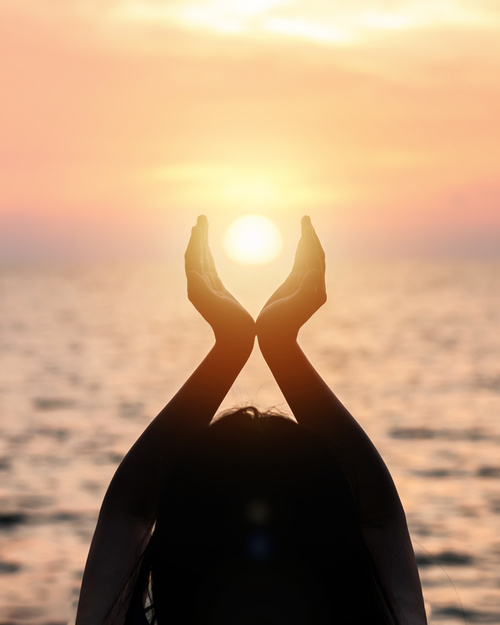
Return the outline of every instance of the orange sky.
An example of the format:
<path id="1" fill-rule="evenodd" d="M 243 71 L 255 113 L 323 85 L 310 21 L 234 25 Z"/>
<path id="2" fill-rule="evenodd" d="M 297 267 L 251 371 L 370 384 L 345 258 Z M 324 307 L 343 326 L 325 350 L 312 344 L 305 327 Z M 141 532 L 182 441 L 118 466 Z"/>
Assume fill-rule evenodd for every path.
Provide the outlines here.
<path id="1" fill-rule="evenodd" d="M 210 0 L 0 0 L 0 261 L 117 257 L 161 257 L 182 250 L 189 225 L 200 211 L 209 215 L 215 237 L 237 216 L 257 212 L 273 218 L 283 230 L 296 229 L 299 215 L 310 213 L 327 242 L 340 255 L 492 255 L 500 253 L 500 4 L 495 0 L 334 1 Z"/>

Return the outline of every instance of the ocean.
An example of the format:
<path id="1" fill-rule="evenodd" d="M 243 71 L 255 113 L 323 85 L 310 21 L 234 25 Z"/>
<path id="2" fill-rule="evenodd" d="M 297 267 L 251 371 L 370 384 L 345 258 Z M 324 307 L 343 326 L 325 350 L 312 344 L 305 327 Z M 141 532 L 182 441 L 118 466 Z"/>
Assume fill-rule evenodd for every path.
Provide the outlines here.
<path id="1" fill-rule="evenodd" d="M 0 267 L 0 625 L 61 625 L 71 621 L 85 561 L 103 494 L 120 460 L 151 419 L 160 411 L 212 346 L 211 330 L 186 300 L 182 265 L 130 264 Z M 390 469 L 404 505 L 417 556 L 430 624 L 500 623 L 500 262 L 409 262 L 344 262 L 328 268 L 328 302 L 299 334 L 300 343 L 318 370 L 372 438 Z M 284 401 L 257 348 L 221 408 L 246 404 L 287 409 Z M 228 286 L 254 314 L 281 280 L 271 269 L 245 269 L 241 285 L 233 274 Z"/>

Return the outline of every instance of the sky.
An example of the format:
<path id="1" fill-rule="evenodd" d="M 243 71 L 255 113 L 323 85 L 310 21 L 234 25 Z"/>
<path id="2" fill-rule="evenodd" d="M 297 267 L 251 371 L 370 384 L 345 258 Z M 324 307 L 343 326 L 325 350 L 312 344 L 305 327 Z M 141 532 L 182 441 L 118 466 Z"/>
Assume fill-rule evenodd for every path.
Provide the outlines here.
<path id="1" fill-rule="evenodd" d="M 301 214 L 310 214 L 328 248 L 338 257 L 499 257 L 500 247 L 500 3 L 495 0 L 353 0 L 349 3 L 325 0 L 0 0 L 0 263 L 173 257 L 183 252 L 190 227 L 200 212 L 209 215 L 214 247 L 232 221 L 245 214 L 262 214 L 274 220 L 291 246 L 295 244 Z"/>

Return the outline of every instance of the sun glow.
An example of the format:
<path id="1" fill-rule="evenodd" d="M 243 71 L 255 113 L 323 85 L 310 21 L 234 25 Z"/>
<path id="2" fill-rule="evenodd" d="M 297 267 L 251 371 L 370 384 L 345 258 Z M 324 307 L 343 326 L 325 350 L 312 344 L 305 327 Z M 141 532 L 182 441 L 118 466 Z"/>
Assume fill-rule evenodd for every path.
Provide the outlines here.
<path id="1" fill-rule="evenodd" d="M 158 187 L 158 195 L 168 195 L 171 202 L 174 197 L 176 201 L 195 204 L 207 211 L 223 207 L 234 211 L 236 206 L 240 212 L 252 214 L 255 210 L 264 213 L 310 203 L 312 201 L 324 201 L 323 190 L 308 179 L 304 170 L 298 170 L 294 163 L 282 162 L 278 168 L 271 161 L 266 168 L 262 165 L 258 167 L 239 163 L 205 163 L 195 162 L 143 170 L 140 174 L 141 179 Z M 331 192 L 326 200 L 332 201 Z"/>
<path id="2" fill-rule="evenodd" d="M 280 233 L 272 221 L 265 217 L 257 215 L 248 215 L 235 220 L 228 229 L 224 238 L 224 247 L 227 254 L 238 263 L 247 264 L 263 264 L 271 261 L 279 254 L 282 248 L 282 241 Z"/>
<path id="3" fill-rule="evenodd" d="M 280 200 L 280 195 L 275 185 L 270 180 L 255 178 L 250 178 L 246 179 L 242 177 L 229 182 L 221 187 L 221 195 L 223 199 L 232 203 L 237 202 L 251 203 L 263 207 L 268 207 L 278 204 Z"/>

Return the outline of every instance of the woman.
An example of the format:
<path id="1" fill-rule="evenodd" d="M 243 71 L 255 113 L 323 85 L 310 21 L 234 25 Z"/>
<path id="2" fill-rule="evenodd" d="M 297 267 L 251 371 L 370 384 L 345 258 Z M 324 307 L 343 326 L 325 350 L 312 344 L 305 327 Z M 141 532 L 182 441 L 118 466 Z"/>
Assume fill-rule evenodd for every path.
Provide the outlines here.
<path id="1" fill-rule="evenodd" d="M 208 243 L 208 221 L 201 215 L 192 231 L 185 257 L 189 299 L 214 330 L 215 344 L 204 360 L 171 401 L 151 423 L 122 461 L 104 498 L 83 578 L 76 625 L 111 623 L 147 623 L 145 612 L 159 624 L 236 625 L 289 624 L 424 625 L 426 620 L 419 577 L 402 506 L 389 471 L 367 435 L 319 376 L 296 342 L 299 329 L 326 301 L 324 252 L 308 217 L 302 218 L 302 232 L 291 273 L 263 307 L 256 322 L 224 286 L 218 277 Z M 298 422 L 274 415 L 259 415 L 255 409 L 245 408 L 208 425 L 251 353 L 256 335 L 262 353 Z"/>

